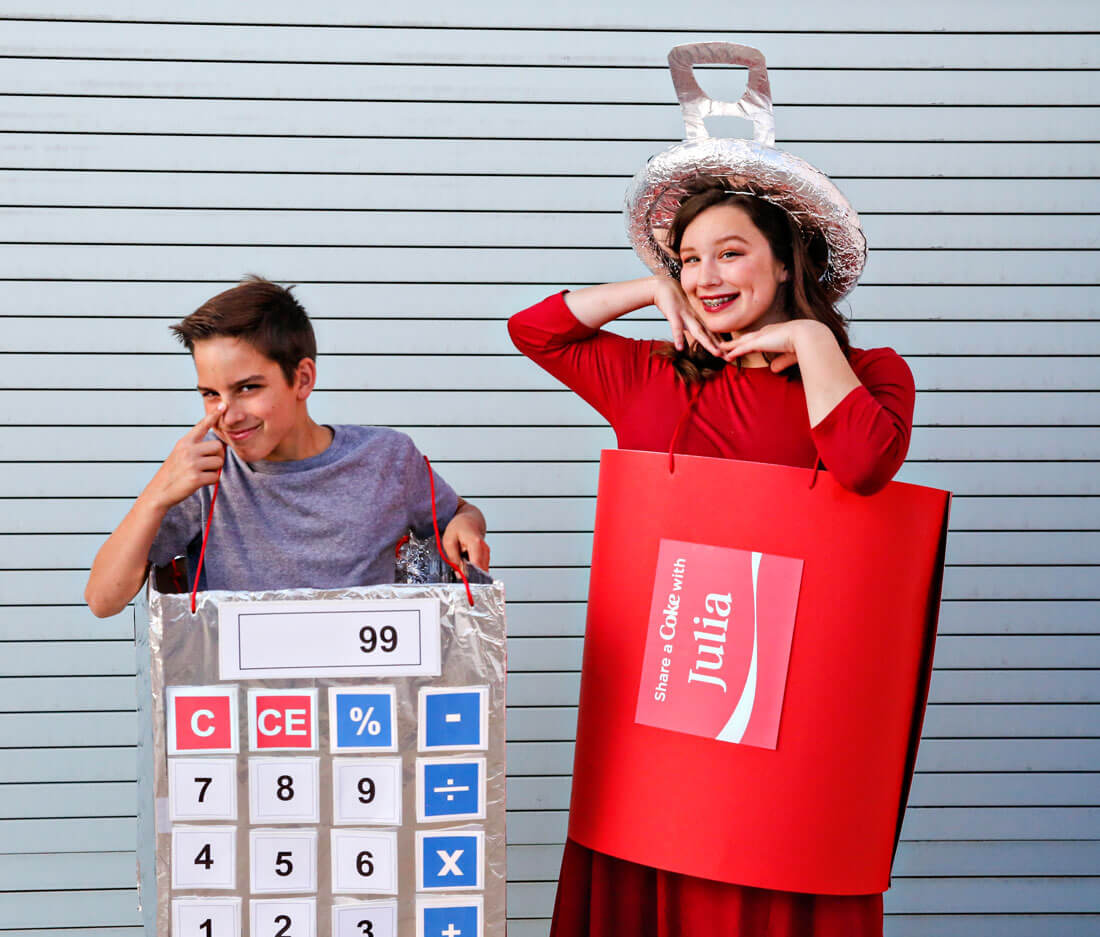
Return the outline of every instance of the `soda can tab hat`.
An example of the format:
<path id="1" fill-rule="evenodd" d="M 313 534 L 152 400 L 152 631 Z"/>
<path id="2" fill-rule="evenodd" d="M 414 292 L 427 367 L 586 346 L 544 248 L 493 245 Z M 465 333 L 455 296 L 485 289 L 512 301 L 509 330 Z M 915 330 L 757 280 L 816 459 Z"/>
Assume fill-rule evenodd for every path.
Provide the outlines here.
<path id="1" fill-rule="evenodd" d="M 763 55 L 758 49 L 732 43 L 715 42 L 678 45 L 669 52 L 670 72 L 684 118 L 686 140 L 656 155 L 635 175 L 626 194 L 624 212 L 628 235 L 636 253 L 652 272 L 678 274 L 679 262 L 664 247 L 668 229 L 682 201 L 696 190 L 702 177 L 716 178 L 730 192 L 753 195 L 775 204 L 787 211 L 807 235 L 821 235 L 829 251 L 824 279 L 836 301 L 852 290 L 862 272 L 866 257 L 866 241 L 856 212 L 831 180 L 811 164 L 775 146 L 775 126 L 769 81 Z M 739 65 L 749 70 L 746 93 L 736 102 L 714 101 L 701 89 L 694 75 L 694 65 Z M 753 139 L 710 138 L 703 123 L 707 116 L 736 116 L 752 121 Z"/>

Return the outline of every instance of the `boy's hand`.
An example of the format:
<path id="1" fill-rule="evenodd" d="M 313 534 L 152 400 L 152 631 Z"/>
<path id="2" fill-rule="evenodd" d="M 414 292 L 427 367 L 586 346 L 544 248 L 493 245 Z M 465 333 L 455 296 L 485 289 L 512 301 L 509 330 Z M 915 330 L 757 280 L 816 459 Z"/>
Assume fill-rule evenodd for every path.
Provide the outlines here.
<path id="1" fill-rule="evenodd" d="M 484 571 L 489 570 L 490 556 L 490 549 L 485 540 L 486 527 L 484 519 L 479 510 L 471 504 L 461 501 L 459 509 L 445 529 L 442 538 L 442 544 L 447 556 L 457 563 L 465 558 Z"/>
<path id="2" fill-rule="evenodd" d="M 225 444 L 218 440 L 205 440 L 206 435 L 213 428 L 226 408 L 223 402 L 213 411 L 205 416 L 178 441 L 149 484 L 147 491 L 161 508 L 166 509 L 182 501 L 201 487 L 215 483 L 224 461 Z"/>

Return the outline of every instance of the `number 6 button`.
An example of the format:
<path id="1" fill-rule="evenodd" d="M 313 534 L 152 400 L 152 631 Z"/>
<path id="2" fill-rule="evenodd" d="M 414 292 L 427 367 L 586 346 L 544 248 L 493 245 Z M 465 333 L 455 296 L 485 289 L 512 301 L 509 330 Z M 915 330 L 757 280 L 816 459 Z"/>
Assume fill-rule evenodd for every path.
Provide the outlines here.
<path id="1" fill-rule="evenodd" d="M 256 893 L 316 893 L 317 869 L 317 834 L 315 830 L 275 830 L 255 829 L 250 832 L 251 876 L 251 892 Z"/>
<path id="2" fill-rule="evenodd" d="M 372 831 L 348 829 L 333 829 L 331 833 L 332 889 L 334 893 L 364 893 L 397 894 L 397 834 L 393 831 Z"/>

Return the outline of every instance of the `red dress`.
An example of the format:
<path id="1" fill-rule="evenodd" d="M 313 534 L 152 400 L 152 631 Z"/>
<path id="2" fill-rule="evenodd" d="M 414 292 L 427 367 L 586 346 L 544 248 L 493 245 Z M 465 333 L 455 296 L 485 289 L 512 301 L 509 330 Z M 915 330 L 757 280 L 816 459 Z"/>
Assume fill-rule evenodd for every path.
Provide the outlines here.
<path id="1" fill-rule="evenodd" d="M 892 480 L 908 450 L 914 402 L 914 383 L 906 363 L 891 349 L 852 350 L 849 363 L 864 385 L 851 391 L 816 428 L 810 428 L 803 385 L 767 368 L 727 368 L 703 386 L 692 415 L 677 437 L 677 453 L 808 467 L 820 460 L 842 486 L 861 493 L 872 493 Z M 552 937 L 573 937 L 729 935 L 739 937 L 882 937 L 882 895 L 838 896 L 791 893 L 718 882 L 643 866 L 593 851 L 569 839 L 565 846 L 551 931 Z M 652 357 L 656 342 L 635 340 L 584 326 L 570 313 L 562 294 L 556 294 L 512 317 L 508 329 L 518 349 L 596 408 L 614 428 L 620 448 L 665 452 L 689 401 L 689 388 L 677 377 L 669 359 Z"/>

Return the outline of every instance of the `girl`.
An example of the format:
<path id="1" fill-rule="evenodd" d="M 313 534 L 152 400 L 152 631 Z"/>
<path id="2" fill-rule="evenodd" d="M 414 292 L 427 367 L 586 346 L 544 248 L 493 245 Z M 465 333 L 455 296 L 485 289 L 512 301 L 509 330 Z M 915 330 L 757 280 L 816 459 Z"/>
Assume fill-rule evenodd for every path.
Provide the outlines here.
<path id="1" fill-rule="evenodd" d="M 703 176 L 688 187 L 668 231 L 665 247 L 678 278 L 659 275 L 554 295 L 512 317 L 508 326 L 515 346 L 597 409 L 614 427 L 620 449 L 660 451 L 816 468 L 822 464 L 845 488 L 868 495 L 888 483 L 900 467 L 908 448 L 914 401 L 913 377 L 902 359 L 890 349 L 857 350 L 849 346 L 845 321 L 835 307 L 840 292 L 831 283 L 828 252 L 812 215 L 798 217 L 727 179 Z M 693 877 L 631 863 L 566 842 L 551 933 L 555 937 L 724 934 L 757 937 L 881 937 L 882 895 L 830 896 L 771 891 Z M 603 330 L 603 326 L 627 312 L 655 304 L 671 325 L 673 342 L 635 341 Z M 738 493 L 710 493 L 701 497 L 738 497 Z"/>

